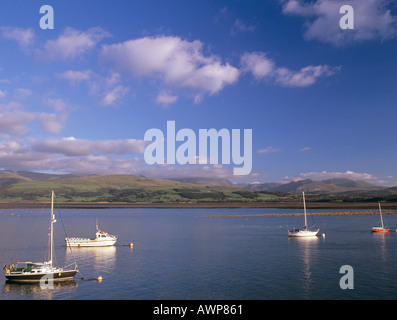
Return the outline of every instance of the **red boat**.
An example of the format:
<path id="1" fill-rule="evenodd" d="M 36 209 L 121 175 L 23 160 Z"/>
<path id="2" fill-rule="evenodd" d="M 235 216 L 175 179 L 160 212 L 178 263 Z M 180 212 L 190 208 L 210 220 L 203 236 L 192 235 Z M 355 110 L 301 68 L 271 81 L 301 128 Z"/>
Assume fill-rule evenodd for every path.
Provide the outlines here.
<path id="1" fill-rule="evenodd" d="M 381 205 L 380 207 L 380 202 L 378 203 L 379 207 L 379 210 L 381 223 L 381 227 L 374 227 L 370 230 L 373 232 L 378 233 L 389 233 L 390 231 L 390 230 L 388 227 L 387 229 L 385 228 L 384 227 L 382 216 Z"/>
<path id="2" fill-rule="evenodd" d="M 386 229 L 381 227 L 374 227 L 370 230 L 373 232 L 380 233 L 389 233 L 390 231 L 390 229 Z"/>

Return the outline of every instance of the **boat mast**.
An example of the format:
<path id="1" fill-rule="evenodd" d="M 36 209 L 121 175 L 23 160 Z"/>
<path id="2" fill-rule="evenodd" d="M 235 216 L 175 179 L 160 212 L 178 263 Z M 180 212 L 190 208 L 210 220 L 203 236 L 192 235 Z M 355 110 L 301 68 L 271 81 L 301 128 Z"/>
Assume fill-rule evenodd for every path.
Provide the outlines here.
<path id="1" fill-rule="evenodd" d="M 302 192 L 303 196 L 304 210 L 304 220 L 305 222 L 304 227 L 307 228 L 307 224 L 306 209 L 305 196 L 304 192 Z"/>
<path id="2" fill-rule="evenodd" d="M 380 215 L 381 220 L 381 224 L 383 230 L 384 228 L 384 227 L 382 215 L 380 202 L 378 202 Z"/>
<path id="3" fill-rule="evenodd" d="M 54 219 L 53 210 L 54 192 L 52 189 L 51 196 L 51 209 L 50 226 L 50 260 L 49 262 L 51 267 L 52 267 L 53 253 L 53 223 Z"/>

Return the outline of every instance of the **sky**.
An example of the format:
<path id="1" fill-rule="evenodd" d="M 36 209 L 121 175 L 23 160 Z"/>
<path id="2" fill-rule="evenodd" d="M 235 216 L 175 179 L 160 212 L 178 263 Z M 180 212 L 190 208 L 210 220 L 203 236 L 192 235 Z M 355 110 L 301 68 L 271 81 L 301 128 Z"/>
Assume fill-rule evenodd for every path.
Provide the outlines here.
<path id="1" fill-rule="evenodd" d="M 2 0 L 0 8 L 0 169 L 58 173 L 131 174 L 155 178 L 203 177 L 222 178 L 235 182 L 285 182 L 307 179 L 349 178 L 387 186 L 397 186 L 397 1 L 393 0 L 243 0 L 199 0 L 70 1 Z M 145 159 L 145 151 L 155 140 L 145 141 L 145 133 L 152 128 L 163 133 L 165 141 L 160 141 L 167 151 L 167 122 L 174 123 L 176 133 L 186 128 L 195 134 L 196 162 L 183 164 L 169 162 L 149 164 Z M 199 129 L 226 130 L 230 135 L 232 149 L 237 145 L 242 156 L 244 148 L 244 129 L 252 132 L 252 150 L 243 155 L 253 163 L 245 174 L 236 175 L 233 169 L 240 166 L 233 158 L 228 163 L 221 157 L 214 163 L 199 160 Z M 348 16 L 339 9 L 346 4 L 350 5 L 353 29 L 342 29 L 339 22 Z M 240 129 L 240 144 L 232 139 L 233 129 Z M 39 10 L 44 4 L 52 7 L 54 13 Z M 187 140 L 176 141 L 177 150 Z M 218 153 L 223 153 L 223 144 L 218 143 Z"/>

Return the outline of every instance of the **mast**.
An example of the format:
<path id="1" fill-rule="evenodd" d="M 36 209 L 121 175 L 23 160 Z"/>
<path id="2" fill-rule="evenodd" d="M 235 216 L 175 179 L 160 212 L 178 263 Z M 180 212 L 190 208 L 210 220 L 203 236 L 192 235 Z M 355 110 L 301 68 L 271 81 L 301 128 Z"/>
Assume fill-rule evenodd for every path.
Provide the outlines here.
<path id="1" fill-rule="evenodd" d="M 50 226 L 50 260 L 49 262 L 51 267 L 52 267 L 53 257 L 53 225 L 54 219 L 53 210 L 54 192 L 52 189 L 51 196 L 51 209 Z"/>
<path id="2" fill-rule="evenodd" d="M 303 196 L 304 210 L 304 220 L 305 222 L 304 227 L 307 228 L 307 224 L 306 209 L 305 196 L 304 192 L 302 192 Z"/>
<path id="3" fill-rule="evenodd" d="M 382 215 L 380 202 L 378 202 L 380 215 L 381 220 L 381 224 L 383 230 L 384 228 L 384 227 Z"/>

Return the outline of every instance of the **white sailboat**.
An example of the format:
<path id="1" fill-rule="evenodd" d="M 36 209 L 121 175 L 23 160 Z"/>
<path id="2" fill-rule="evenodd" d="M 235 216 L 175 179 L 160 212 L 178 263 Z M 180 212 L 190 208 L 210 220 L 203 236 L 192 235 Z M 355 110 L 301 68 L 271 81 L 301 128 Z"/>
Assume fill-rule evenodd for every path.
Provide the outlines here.
<path id="1" fill-rule="evenodd" d="M 53 265 L 54 251 L 54 243 L 53 239 L 54 231 L 53 225 L 55 221 L 55 217 L 53 211 L 54 191 L 51 192 L 51 209 L 50 224 L 49 237 L 50 235 L 49 244 L 49 260 L 45 262 L 17 262 L 16 266 L 6 270 L 6 277 L 8 282 L 27 283 L 36 283 L 44 280 L 43 279 L 55 281 L 60 281 L 71 280 L 76 274 L 78 272 L 76 262 L 74 268 L 75 269 L 66 269 Z M 20 265 L 24 265 L 21 268 Z"/>
<path id="2" fill-rule="evenodd" d="M 291 237 L 311 237 L 316 236 L 319 231 L 319 229 L 313 230 L 309 230 L 307 226 L 307 217 L 306 208 L 305 197 L 304 192 L 302 192 L 303 196 L 304 210 L 304 225 L 303 229 L 297 229 L 295 228 L 291 230 L 288 230 L 288 236 Z"/>
<path id="3" fill-rule="evenodd" d="M 380 233 L 389 233 L 390 231 L 390 229 L 389 228 L 385 228 L 384 225 L 382 215 L 381 207 L 380 202 L 378 202 L 379 208 L 380 217 L 381 223 L 381 227 L 374 227 L 370 230 L 373 232 Z"/>

